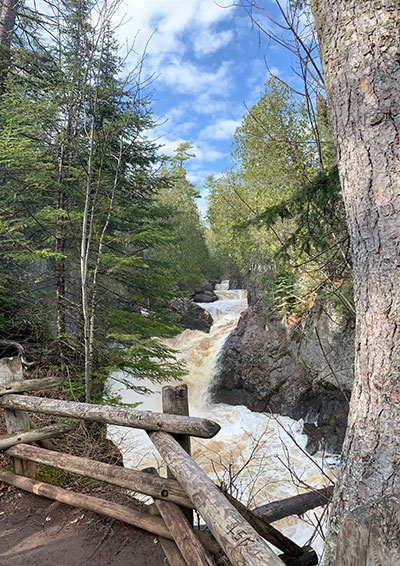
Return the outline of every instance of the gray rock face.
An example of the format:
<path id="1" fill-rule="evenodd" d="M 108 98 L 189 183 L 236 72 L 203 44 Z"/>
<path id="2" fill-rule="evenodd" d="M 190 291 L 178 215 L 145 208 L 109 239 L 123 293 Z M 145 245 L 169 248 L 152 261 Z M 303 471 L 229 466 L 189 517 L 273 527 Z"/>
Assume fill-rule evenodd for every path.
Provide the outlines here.
<path id="1" fill-rule="evenodd" d="M 217 281 L 206 281 L 201 289 L 196 291 L 191 297 L 194 302 L 201 303 L 208 303 L 213 302 L 218 300 L 218 298 L 214 291 Z"/>
<path id="2" fill-rule="evenodd" d="M 213 319 L 210 313 L 198 305 L 194 303 L 189 299 L 174 299 L 170 304 L 171 308 L 180 315 L 180 316 L 177 322 L 187 329 L 198 330 L 203 331 L 208 333 L 213 323 Z"/>
<path id="3" fill-rule="evenodd" d="M 210 303 L 218 300 L 218 298 L 214 291 L 204 290 L 205 291 L 200 291 L 195 293 L 192 297 L 193 302 L 204 303 Z"/>
<path id="4" fill-rule="evenodd" d="M 331 452 L 339 452 L 344 438 L 347 420 L 348 404 L 347 400 L 350 396 L 352 371 L 352 329 L 333 321 L 320 309 L 313 313 L 299 333 L 289 333 L 286 327 L 277 319 L 268 321 L 267 325 L 262 324 L 254 308 L 250 306 L 242 315 L 237 328 L 226 341 L 219 359 L 219 368 L 211 390 L 213 400 L 235 405 L 242 404 L 255 411 L 279 413 L 297 419 L 302 418 L 308 421 L 305 431 L 309 436 L 308 450 L 313 454 L 322 445 Z M 336 332 L 332 332 L 331 323 L 336 327 Z"/>

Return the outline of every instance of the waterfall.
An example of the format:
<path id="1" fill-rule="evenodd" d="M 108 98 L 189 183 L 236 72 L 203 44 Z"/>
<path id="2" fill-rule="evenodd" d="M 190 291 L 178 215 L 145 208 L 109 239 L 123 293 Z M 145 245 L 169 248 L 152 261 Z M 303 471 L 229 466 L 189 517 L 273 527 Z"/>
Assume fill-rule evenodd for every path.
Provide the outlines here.
<path id="1" fill-rule="evenodd" d="M 214 321 L 209 334 L 199 331 L 187 330 L 165 343 L 178 352 L 178 356 L 187 362 L 188 374 L 183 380 L 189 386 L 190 415 L 209 418 L 221 424 L 221 431 L 212 439 L 192 439 L 192 455 L 196 461 L 210 477 L 218 483 L 232 488 L 232 494 L 250 507 L 291 496 L 306 490 L 306 485 L 318 488 L 329 484 L 329 479 L 321 473 L 320 468 L 326 468 L 325 472 L 330 478 L 335 460 L 327 461 L 320 457 L 313 457 L 316 464 L 306 455 L 305 448 L 307 439 L 302 433 L 302 422 L 285 417 L 252 412 L 245 407 L 210 403 L 207 393 L 213 377 L 219 352 L 225 340 L 237 325 L 241 313 L 247 306 L 246 290 L 228 290 L 228 282 L 222 282 L 215 291 L 219 300 L 213 303 L 201 304 L 213 317 Z M 161 458 L 156 452 L 144 431 L 109 425 L 107 434 L 122 451 L 125 466 L 139 468 L 147 466 L 162 468 Z M 136 385 L 144 385 L 153 391 L 152 395 L 144 396 L 126 388 L 116 381 L 111 380 L 110 384 L 113 394 L 120 394 L 124 403 L 142 402 L 139 409 L 161 412 L 161 384 L 155 385 L 139 379 Z M 290 517 L 273 524 L 300 545 L 306 544 L 315 529 L 296 517 Z M 313 543 L 315 551 L 322 548 L 322 540 L 318 537 Z"/>

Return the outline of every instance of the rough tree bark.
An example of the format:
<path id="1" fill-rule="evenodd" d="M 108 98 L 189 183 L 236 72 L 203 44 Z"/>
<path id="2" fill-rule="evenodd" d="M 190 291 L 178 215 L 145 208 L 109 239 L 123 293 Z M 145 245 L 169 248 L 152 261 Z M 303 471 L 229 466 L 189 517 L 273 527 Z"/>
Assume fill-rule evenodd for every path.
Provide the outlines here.
<path id="1" fill-rule="evenodd" d="M 312 0 L 312 8 L 315 19 L 335 141 L 352 247 L 356 312 L 356 348 L 355 379 L 346 438 L 342 455 L 341 478 L 337 485 L 330 518 L 330 532 L 325 564 L 335 564 L 334 548 L 337 531 L 346 514 L 360 504 L 365 504 L 379 497 L 400 491 L 400 237 L 400 149 L 399 140 L 400 118 L 400 6 L 398 0 Z"/>

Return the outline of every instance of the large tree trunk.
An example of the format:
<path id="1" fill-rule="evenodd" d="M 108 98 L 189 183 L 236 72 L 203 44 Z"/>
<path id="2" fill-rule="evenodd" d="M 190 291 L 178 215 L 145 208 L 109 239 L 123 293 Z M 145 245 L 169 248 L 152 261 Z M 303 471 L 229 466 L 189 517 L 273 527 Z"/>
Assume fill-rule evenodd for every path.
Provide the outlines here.
<path id="1" fill-rule="evenodd" d="M 336 143 L 340 173 L 352 246 L 357 324 L 355 343 L 356 352 L 355 379 L 346 438 L 342 454 L 341 479 L 337 486 L 330 518 L 330 532 L 325 564 L 334 564 L 334 547 L 337 530 L 346 514 L 356 506 L 400 490 L 400 201 L 400 149 L 399 140 L 400 118 L 400 8 L 398 0 L 312 0 L 312 7 L 317 29 L 331 117 Z"/>

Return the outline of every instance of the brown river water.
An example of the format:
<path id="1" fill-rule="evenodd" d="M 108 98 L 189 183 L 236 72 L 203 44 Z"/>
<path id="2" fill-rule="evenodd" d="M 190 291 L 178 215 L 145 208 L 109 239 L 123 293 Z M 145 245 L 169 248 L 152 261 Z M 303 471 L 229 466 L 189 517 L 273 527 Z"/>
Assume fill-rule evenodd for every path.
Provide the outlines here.
<path id="1" fill-rule="evenodd" d="M 202 468 L 216 483 L 231 486 L 231 493 L 251 508 L 276 500 L 307 491 L 306 486 L 317 488 L 327 486 L 337 464 L 336 458 L 318 454 L 312 458 L 305 453 L 306 437 L 302 433 L 302 421 L 296 421 L 286 417 L 253 412 L 245 407 L 211 403 L 208 398 L 208 390 L 214 375 L 219 352 L 225 340 L 237 325 L 241 312 L 247 307 L 246 290 L 227 290 L 228 282 L 223 282 L 216 291 L 219 300 L 209 304 L 201 304 L 213 315 L 214 323 L 209 334 L 199 331 L 187 330 L 167 342 L 187 362 L 188 374 L 183 380 L 189 387 L 190 415 L 210 418 L 221 425 L 221 431 L 212 439 L 192 439 L 192 456 Z M 125 466 L 137 468 L 155 466 L 163 470 L 161 458 L 156 452 L 144 431 L 114 426 L 108 426 L 108 435 L 123 453 Z M 311 542 L 314 549 L 321 554 L 323 543 L 322 538 L 315 528 L 321 515 L 320 510 L 309 511 L 303 520 L 293 516 L 273 524 L 300 545 Z M 144 396 L 126 388 L 111 377 L 109 384 L 112 394 L 119 393 L 125 403 L 143 402 L 139 409 L 161 412 L 161 385 L 138 380 L 136 385 L 144 385 L 153 391 L 152 395 Z"/>

